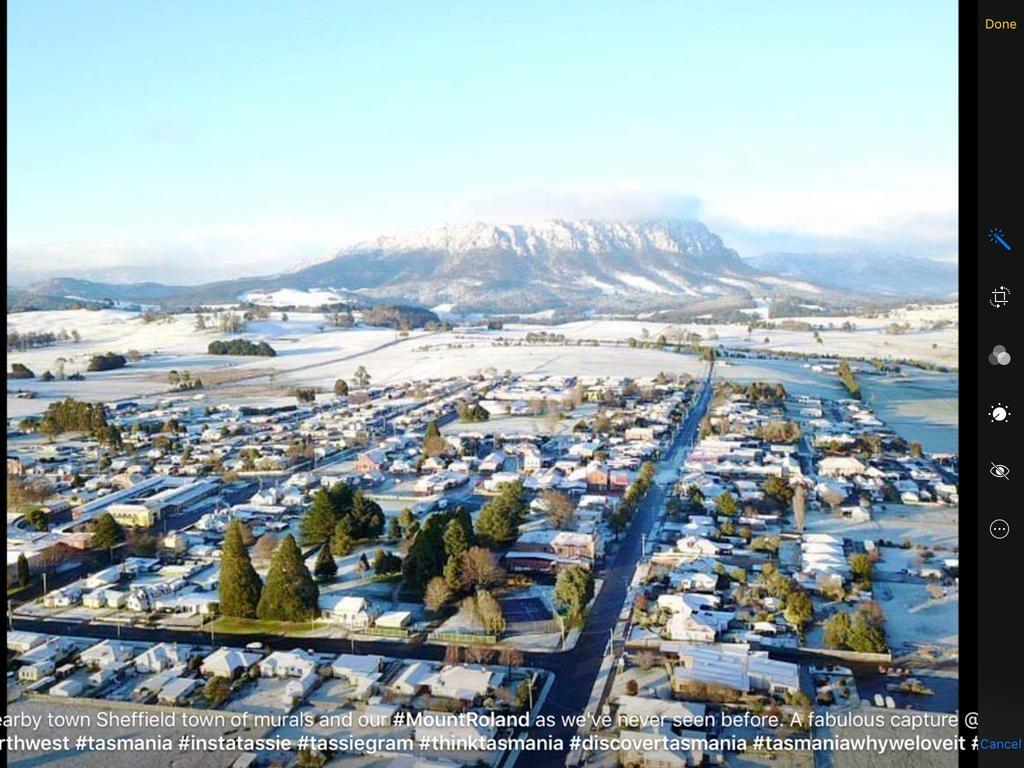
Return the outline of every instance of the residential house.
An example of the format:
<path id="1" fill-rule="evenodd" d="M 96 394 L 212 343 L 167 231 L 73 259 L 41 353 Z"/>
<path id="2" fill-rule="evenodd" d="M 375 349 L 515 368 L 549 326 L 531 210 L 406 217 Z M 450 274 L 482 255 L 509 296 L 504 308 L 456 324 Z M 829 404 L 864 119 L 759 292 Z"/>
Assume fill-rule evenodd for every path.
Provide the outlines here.
<path id="1" fill-rule="evenodd" d="M 148 649 L 134 658 L 132 662 L 137 672 L 146 674 L 151 673 L 159 673 L 186 663 L 193 654 L 193 646 L 174 643 L 161 643 Z"/>
<path id="2" fill-rule="evenodd" d="M 603 556 L 603 545 L 598 533 L 584 533 L 546 529 L 523 532 L 505 557 L 521 567 L 527 567 L 534 553 L 546 553 L 557 557 L 554 561 L 545 559 L 546 563 L 556 562 L 561 565 L 582 564 L 591 569 Z M 543 566 L 542 570 L 549 569 Z"/>
<path id="3" fill-rule="evenodd" d="M 321 618 L 332 623 L 339 624 L 349 629 L 356 630 L 365 629 L 371 626 L 377 612 L 365 597 L 329 595 L 320 598 Z"/>
<path id="4" fill-rule="evenodd" d="M 157 695 L 157 700 L 161 705 L 170 706 L 177 706 L 185 703 L 192 694 L 203 685 L 201 679 L 178 677 L 169 681 L 161 687 Z"/>
<path id="5" fill-rule="evenodd" d="M 395 693 L 406 696 L 414 696 L 429 687 L 434 677 L 434 672 L 429 662 L 418 661 L 406 665 L 393 681 L 389 684 L 389 688 Z"/>
<path id="6" fill-rule="evenodd" d="M 264 659 L 258 662 L 257 666 L 261 677 L 289 677 L 300 678 L 311 672 L 315 672 L 317 668 L 317 660 L 309 653 L 300 649 L 294 649 L 290 651 L 275 651 Z"/>
<path id="7" fill-rule="evenodd" d="M 236 674 L 243 672 L 251 667 L 261 659 L 261 655 L 232 648 L 222 647 L 205 657 L 200 668 L 203 675 L 209 677 L 216 676 L 230 678 L 234 678 Z"/>
<path id="8" fill-rule="evenodd" d="M 481 667 L 473 667 L 462 665 L 444 666 L 428 683 L 431 696 L 454 699 L 469 704 L 474 704 L 500 685 L 504 677 L 504 673 L 491 671 Z"/>
<path id="9" fill-rule="evenodd" d="M 364 474 L 382 472 L 385 468 L 387 464 L 387 456 L 384 450 L 378 448 L 366 451 L 360 454 L 357 458 L 355 465 L 355 471 L 360 474 Z"/>
<path id="10" fill-rule="evenodd" d="M 116 640 L 104 640 L 84 650 L 80 655 L 80 659 L 83 664 L 94 669 L 101 669 L 129 661 L 135 654 L 133 648 Z"/>

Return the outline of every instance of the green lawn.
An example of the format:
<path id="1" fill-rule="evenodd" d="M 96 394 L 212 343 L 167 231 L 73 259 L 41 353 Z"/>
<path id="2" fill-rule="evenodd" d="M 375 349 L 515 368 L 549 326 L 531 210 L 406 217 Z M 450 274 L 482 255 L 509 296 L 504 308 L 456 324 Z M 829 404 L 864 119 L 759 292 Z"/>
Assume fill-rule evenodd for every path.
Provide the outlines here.
<path id="1" fill-rule="evenodd" d="M 212 629 L 215 633 L 232 634 L 271 634 L 287 636 L 305 636 L 310 634 L 314 631 L 309 622 L 298 623 L 275 621 L 268 621 L 230 617 L 220 617 L 203 627 L 206 632 Z"/>
<path id="2" fill-rule="evenodd" d="M 22 586 L 15 584 L 7 587 L 7 598 L 11 599 L 33 586 L 34 582 L 30 582 L 27 586 Z"/>

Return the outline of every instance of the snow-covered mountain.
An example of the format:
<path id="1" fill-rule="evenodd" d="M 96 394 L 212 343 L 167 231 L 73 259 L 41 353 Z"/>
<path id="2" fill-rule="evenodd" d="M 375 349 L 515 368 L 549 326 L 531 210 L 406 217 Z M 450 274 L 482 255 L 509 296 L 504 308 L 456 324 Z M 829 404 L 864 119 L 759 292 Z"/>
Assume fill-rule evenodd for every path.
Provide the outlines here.
<path id="1" fill-rule="evenodd" d="M 794 274 L 777 267 L 760 271 L 743 260 L 700 222 L 669 219 L 629 221 L 553 220 L 536 224 L 474 223 L 447 225 L 410 235 L 388 236 L 344 248 L 329 258 L 276 275 L 221 281 L 198 286 L 168 286 L 150 283 L 113 285 L 65 278 L 50 280 L 24 289 L 29 297 L 49 298 L 72 295 L 80 298 L 155 301 L 168 305 L 196 304 L 242 300 L 279 304 L 358 300 L 440 306 L 457 313 L 480 312 L 525 313 L 553 310 L 632 313 L 663 309 L 694 309 L 751 306 L 754 299 L 795 296 L 821 303 L 831 298 L 850 299 L 821 288 L 819 281 L 802 273 Z"/>
<path id="2" fill-rule="evenodd" d="M 407 236 L 387 236 L 345 248 L 331 258 L 288 274 L 307 288 L 331 288 L 358 292 L 376 297 L 412 301 L 430 306 L 449 303 L 463 311 L 481 310 L 527 312 L 560 307 L 620 309 L 667 306 L 746 293 L 745 283 L 758 275 L 700 222 L 672 220 L 613 222 L 590 220 L 551 220 L 534 225 L 473 223 L 444 226 Z"/>
<path id="3" fill-rule="evenodd" d="M 958 264 L 892 253 L 769 253 L 747 260 L 749 264 L 760 270 L 790 280 L 806 280 L 831 290 L 864 292 L 878 295 L 952 299 L 958 294 Z"/>

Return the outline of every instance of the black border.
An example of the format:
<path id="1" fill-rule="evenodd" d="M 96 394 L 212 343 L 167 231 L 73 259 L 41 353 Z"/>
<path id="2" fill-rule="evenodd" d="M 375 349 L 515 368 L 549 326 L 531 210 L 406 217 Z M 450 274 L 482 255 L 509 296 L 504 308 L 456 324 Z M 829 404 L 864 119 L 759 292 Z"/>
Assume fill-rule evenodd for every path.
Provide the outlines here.
<path id="1" fill-rule="evenodd" d="M 958 444 L 960 463 L 960 499 L 959 536 L 960 582 L 959 640 L 960 648 L 959 684 L 960 732 L 968 751 L 960 752 L 960 766 L 978 766 L 978 755 L 970 750 L 975 731 L 965 726 L 963 717 L 979 709 L 978 658 L 978 642 L 981 614 L 979 601 L 973 599 L 978 586 L 977 528 L 969 511 L 972 506 L 977 510 L 978 492 L 972 467 L 977 466 L 979 438 L 978 421 L 975 415 L 979 389 L 973 365 L 974 339 L 978 338 L 979 280 L 975 260 L 970 253 L 964 259 L 963 246 L 976 242 L 978 231 L 978 130 L 979 32 L 980 2 L 960 3 L 959 54 L 959 239 L 960 249 L 959 264 L 960 335 L 958 347 L 959 388 Z"/>

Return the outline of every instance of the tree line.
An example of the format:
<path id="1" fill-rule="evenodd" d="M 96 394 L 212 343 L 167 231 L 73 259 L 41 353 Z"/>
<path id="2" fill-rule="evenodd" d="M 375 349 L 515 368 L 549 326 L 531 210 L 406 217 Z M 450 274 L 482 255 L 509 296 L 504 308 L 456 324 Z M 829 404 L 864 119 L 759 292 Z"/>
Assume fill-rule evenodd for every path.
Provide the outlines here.
<path id="1" fill-rule="evenodd" d="M 86 432 L 103 444 L 119 449 L 122 445 L 121 433 L 117 426 L 110 424 L 107 420 L 106 410 L 103 404 L 78 401 L 72 398 L 67 398 L 62 401 L 50 403 L 36 425 L 36 429 L 46 435 L 55 436 L 68 432 Z"/>
<path id="2" fill-rule="evenodd" d="M 249 340 L 239 338 L 226 341 L 221 340 L 210 342 L 207 349 L 208 354 L 217 355 L 260 356 L 276 356 L 276 352 L 265 340 L 255 343 Z"/>
<path id="3" fill-rule="evenodd" d="M 25 351 L 30 349 L 54 345 L 59 342 L 72 341 L 77 344 L 81 339 L 79 332 L 75 329 L 70 330 L 62 329 L 56 332 L 48 331 L 30 331 L 20 332 L 16 330 L 7 331 L 7 351 Z"/>

